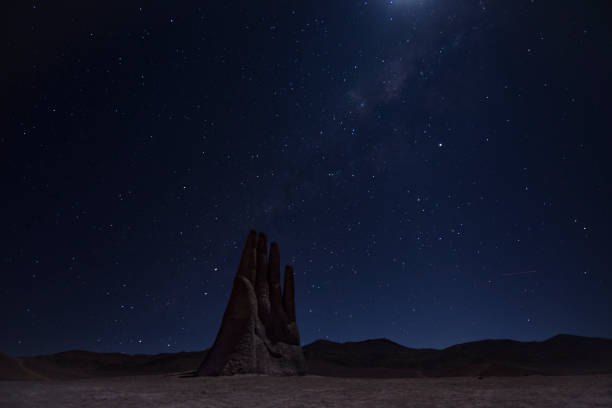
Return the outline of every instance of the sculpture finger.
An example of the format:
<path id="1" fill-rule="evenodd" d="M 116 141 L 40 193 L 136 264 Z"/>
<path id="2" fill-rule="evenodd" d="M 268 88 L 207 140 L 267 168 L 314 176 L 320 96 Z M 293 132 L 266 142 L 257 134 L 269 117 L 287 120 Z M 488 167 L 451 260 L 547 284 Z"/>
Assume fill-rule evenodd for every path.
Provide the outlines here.
<path id="1" fill-rule="evenodd" d="M 256 253 L 257 241 L 257 234 L 255 230 L 251 230 L 248 236 L 247 241 L 243 250 L 239 266 L 237 273 L 237 276 L 245 276 L 252 283 L 254 283 L 256 263 L 256 259 L 257 258 L 253 259 L 253 254 Z"/>
<path id="2" fill-rule="evenodd" d="M 277 243 L 273 242 L 270 248 L 270 253 L 268 267 L 268 278 L 270 298 L 271 307 L 272 313 L 282 310 L 281 299 L 280 272 L 280 255 Z"/>
<path id="3" fill-rule="evenodd" d="M 270 340 L 274 343 L 282 340 L 283 336 L 284 327 L 286 323 L 287 319 L 282 302 L 281 288 L 280 283 L 280 256 L 278 246 L 276 243 L 272 243 L 270 250 L 269 267 L 269 272 L 268 276 L 270 295 L 270 318 L 266 327 L 266 331 Z"/>
<path id="4" fill-rule="evenodd" d="M 295 298 L 294 279 L 294 275 L 293 268 L 288 265 L 285 267 L 284 276 L 283 303 L 284 309 L 290 323 L 296 321 L 295 310 Z"/>
<path id="5" fill-rule="evenodd" d="M 258 306 L 258 311 L 260 319 L 266 327 L 268 323 L 270 314 L 270 293 L 268 281 L 268 270 L 267 247 L 267 239 L 265 234 L 260 233 L 258 238 L 257 247 L 257 262 L 255 284 L 255 288 Z"/>

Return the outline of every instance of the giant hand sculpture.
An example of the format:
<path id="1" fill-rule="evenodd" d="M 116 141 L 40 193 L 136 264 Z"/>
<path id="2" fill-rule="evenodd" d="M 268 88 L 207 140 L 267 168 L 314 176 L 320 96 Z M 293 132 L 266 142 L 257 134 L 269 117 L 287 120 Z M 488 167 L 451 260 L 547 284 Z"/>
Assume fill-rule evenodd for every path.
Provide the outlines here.
<path id="1" fill-rule="evenodd" d="M 267 254 L 267 240 L 264 234 L 251 231 L 244 248 L 228 304 L 216 340 L 198 370 L 198 375 L 229 375 L 245 373 L 256 373 L 276 375 L 301 375 L 305 373 L 305 359 L 300 345 L 299 336 L 295 313 L 293 268 L 285 266 L 284 279 L 284 289 L 281 295 L 280 276 L 280 257 L 277 243 L 271 243 L 269 258 Z"/>

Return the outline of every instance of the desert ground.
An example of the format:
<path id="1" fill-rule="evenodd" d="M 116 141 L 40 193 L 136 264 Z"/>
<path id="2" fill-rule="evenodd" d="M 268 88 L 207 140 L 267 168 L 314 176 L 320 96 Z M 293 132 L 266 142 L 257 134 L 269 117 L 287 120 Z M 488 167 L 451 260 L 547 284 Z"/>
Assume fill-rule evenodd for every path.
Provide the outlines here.
<path id="1" fill-rule="evenodd" d="M 337 378 L 314 376 L 292 377 L 272 377 L 253 375 L 226 377 L 202 377 L 182 378 L 164 375 L 101 378 L 64 381 L 0 381 L 0 407 L 200 407 L 413 407 L 552 407 L 556 408 L 569 407 L 612 407 L 612 375 L 566 376 L 487 377 L 480 379 L 473 377 L 389 379 Z"/>

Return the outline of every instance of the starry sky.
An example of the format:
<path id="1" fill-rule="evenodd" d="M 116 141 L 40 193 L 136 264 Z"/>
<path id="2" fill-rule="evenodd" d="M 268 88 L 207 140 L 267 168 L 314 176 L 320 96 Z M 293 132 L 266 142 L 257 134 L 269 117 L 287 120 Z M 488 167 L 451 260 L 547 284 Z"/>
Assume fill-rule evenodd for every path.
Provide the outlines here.
<path id="1" fill-rule="evenodd" d="M 203 350 L 214 342 L 248 230 L 263 231 L 280 245 L 281 262 L 295 268 L 297 315 L 303 345 L 320 338 L 344 342 L 384 337 L 411 347 L 441 347 L 486 338 L 542 340 L 559 333 L 612 337 L 611 221 L 610 107 L 612 59 L 607 1 L 459 0 L 208 2 L 92 2 L 34 0 L 9 7 L 4 24 L 2 94 L 5 98 L 0 146 L 2 193 L 0 269 L 1 351 L 21 356 L 74 349 L 147 353 Z"/>

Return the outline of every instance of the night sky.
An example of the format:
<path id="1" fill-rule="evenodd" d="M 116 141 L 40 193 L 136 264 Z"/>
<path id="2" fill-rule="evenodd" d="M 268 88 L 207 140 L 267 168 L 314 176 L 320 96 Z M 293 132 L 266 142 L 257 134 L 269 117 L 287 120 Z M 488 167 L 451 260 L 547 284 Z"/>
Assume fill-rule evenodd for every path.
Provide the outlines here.
<path id="1" fill-rule="evenodd" d="M 57 1 L 19 2 L 4 14 L 2 80 L 4 102 L 0 150 L 2 205 L 0 216 L 1 322 L 0 351 L 16 355 L 43 354 L 71 349 L 149 353 L 202 350 L 214 342 L 249 229 L 261 230 L 280 245 L 281 262 L 295 268 L 297 315 L 303 345 L 322 338 L 343 342 L 385 337 L 410 347 L 439 347 L 486 338 L 542 340 L 559 333 L 612 337 L 611 103 L 612 45 L 608 1 L 379 0 L 243 2 Z"/>

